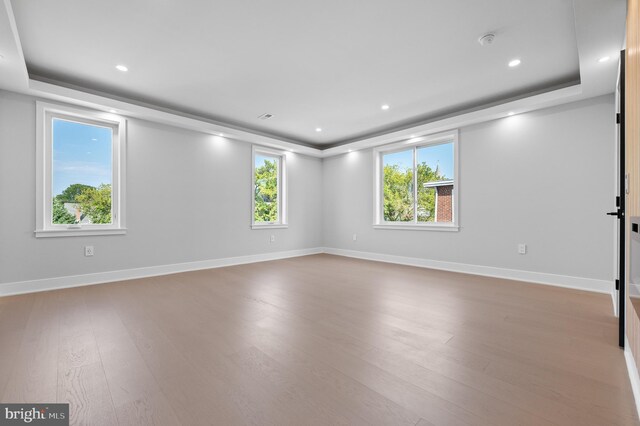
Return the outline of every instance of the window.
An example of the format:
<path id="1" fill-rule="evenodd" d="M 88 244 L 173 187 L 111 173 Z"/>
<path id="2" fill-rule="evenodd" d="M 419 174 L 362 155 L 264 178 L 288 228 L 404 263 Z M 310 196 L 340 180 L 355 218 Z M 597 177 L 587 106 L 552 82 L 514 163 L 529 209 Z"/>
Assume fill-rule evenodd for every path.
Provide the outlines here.
<path id="1" fill-rule="evenodd" d="M 286 202 L 286 164 L 284 152 L 254 146 L 252 158 L 252 228 L 256 229 L 263 228 L 287 227 Z"/>
<path id="2" fill-rule="evenodd" d="M 458 196 L 457 161 L 457 151 L 458 137 L 455 131 L 403 141 L 374 150 L 375 171 L 374 224 L 375 228 L 458 230 L 457 212 Z"/>
<path id="3" fill-rule="evenodd" d="M 37 102 L 37 210 L 36 237 L 125 234 L 124 212 L 124 163 L 126 124 L 124 119 L 109 114 Z"/>

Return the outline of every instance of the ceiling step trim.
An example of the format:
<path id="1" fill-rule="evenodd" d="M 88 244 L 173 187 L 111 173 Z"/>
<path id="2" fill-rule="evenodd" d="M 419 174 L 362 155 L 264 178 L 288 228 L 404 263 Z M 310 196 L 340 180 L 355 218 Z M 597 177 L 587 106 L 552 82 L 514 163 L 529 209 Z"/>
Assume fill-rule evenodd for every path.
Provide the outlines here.
<path id="1" fill-rule="evenodd" d="M 193 118 L 157 109 L 107 97 L 39 80 L 29 79 L 29 93 L 34 96 L 108 112 L 115 110 L 117 114 L 164 124 L 217 136 L 221 134 L 228 139 L 242 141 L 269 147 L 277 148 L 316 157 L 322 157 L 321 150 L 263 135 L 256 134 L 249 131 L 223 125 L 219 123 L 210 122 L 203 119 Z"/>
<path id="2" fill-rule="evenodd" d="M 574 101 L 581 99 L 582 87 L 578 84 L 451 117 L 369 138 L 322 150 L 235 128 L 197 118 L 193 118 L 157 109 L 82 91 L 38 80 L 29 79 L 29 93 L 35 96 L 108 112 L 113 108 L 118 114 L 218 136 L 222 134 L 226 138 L 289 151 L 314 157 L 323 158 L 344 154 L 352 151 L 376 147 L 414 137 L 418 137 L 506 117 L 511 112 L 519 114 Z"/>

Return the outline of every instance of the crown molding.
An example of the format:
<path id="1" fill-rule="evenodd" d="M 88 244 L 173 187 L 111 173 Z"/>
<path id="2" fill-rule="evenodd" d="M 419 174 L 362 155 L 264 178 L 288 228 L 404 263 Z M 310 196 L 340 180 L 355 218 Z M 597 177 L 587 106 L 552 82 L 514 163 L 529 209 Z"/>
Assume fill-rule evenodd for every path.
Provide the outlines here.
<path id="1" fill-rule="evenodd" d="M 607 29 L 606 23 L 601 23 L 596 12 L 601 9 L 597 0 L 574 1 L 580 70 L 580 82 L 571 86 L 554 89 L 522 98 L 509 100 L 472 111 L 466 111 L 410 127 L 364 138 L 338 146 L 326 147 L 312 147 L 299 142 L 260 133 L 228 123 L 219 122 L 154 105 L 144 104 L 133 100 L 118 98 L 105 93 L 91 92 L 90 88 L 70 87 L 54 81 L 45 81 L 29 76 L 10 0 L 3 0 L 5 10 L 0 12 L 0 28 L 6 28 L 0 35 L 7 35 L 5 43 L 0 43 L 12 59 L 5 71 L 10 72 L 4 83 L 0 81 L 0 88 L 41 98 L 103 111 L 116 110 L 119 115 L 141 119 L 218 136 L 222 134 L 227 138 L 319 158 L 325 158 L 345 154 L 351 151 L 372 148 L 412 137 L 418 137 L 502 118 L 511 112 L 519 114 L 602 95 L 611 91 L 599 81 L 600 70 L 593 59 L 599 50 L 590 47 L 589 40 Z"/>

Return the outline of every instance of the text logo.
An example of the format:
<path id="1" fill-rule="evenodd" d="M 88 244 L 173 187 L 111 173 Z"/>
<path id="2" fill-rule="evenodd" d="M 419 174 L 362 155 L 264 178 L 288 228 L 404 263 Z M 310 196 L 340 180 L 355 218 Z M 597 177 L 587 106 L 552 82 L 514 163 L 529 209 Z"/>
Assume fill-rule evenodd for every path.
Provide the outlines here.
<path id="1" fill-rule="evenodd" d="M 69 404 L 55 404 L 0 404 L 0 426 L 8 425 L 26 425 L 49 426 L 69 426 Z"/>

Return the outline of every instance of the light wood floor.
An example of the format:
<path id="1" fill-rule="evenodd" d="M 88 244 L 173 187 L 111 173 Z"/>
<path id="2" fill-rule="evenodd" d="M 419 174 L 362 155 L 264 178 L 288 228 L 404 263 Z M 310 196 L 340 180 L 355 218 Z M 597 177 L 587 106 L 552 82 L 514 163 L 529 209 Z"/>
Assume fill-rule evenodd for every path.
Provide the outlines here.
<path id="1" fill-rule="evenodd" d="M 544 286 L 323 255 L 305 257 L 28 295 L 0 298 L 0 393 L 2 402 L 70 402 L 72 424 L 297 425 L 629 425 L 638 423 L 622 351 L 617 347 L 616 320 L 613 316 L 610 296 Z"/>

